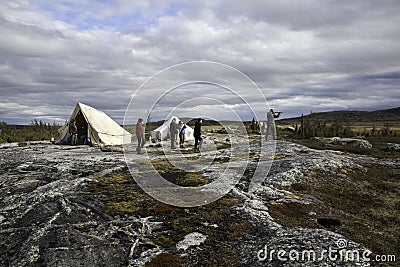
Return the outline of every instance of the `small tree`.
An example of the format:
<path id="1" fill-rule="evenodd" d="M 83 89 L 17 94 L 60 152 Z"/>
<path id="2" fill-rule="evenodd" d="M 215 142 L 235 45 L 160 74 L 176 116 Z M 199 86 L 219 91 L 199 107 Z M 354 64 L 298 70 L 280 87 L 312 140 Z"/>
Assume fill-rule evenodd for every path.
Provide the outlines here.
<path id="1" fill-rule="evenodd" d="M 254 133 L 256 130 L 256 122 L 254 117 L 253 117 L 250 128 L 251 128 L 252 132 Z"/>

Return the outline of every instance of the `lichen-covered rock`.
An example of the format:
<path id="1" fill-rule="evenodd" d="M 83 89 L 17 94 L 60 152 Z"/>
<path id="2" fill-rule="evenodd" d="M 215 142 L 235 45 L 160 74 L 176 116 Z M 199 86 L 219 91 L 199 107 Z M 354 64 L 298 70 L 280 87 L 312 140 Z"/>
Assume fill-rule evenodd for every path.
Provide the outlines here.
<path id="1" fill-rule="evenodd" d="M 347 178 L 346 174 L 361 167 L 355 157 L 343 155 L 332 151 L 319 151 L 288 142 L 277 141 L 276 153 L 285 156 L 276 158 L 263 184 L 251 193 L 247 191 L 251 178 L 251 171 L 255 169 L 257 161 L 250 161 L 244 176 L 231 192 L 241 200 L 233 203 L 228 212 L 215 209 L 209 221 L 199 218 L 198 223 L 186 228 L 184 216 L 174 221 L 165 221 L 165 215 L 174 209 L 164 206 L 158 206 L 159 213 L 153 216 L 123 213 L 105 213 L 103 200 L 87 188 L 89 183 L 97 184 L 95 178 L 116 171 L 127 171 L 123 153 L 103 152 L 93 147 L 63 147 L 41 144 L 20 147 L 16 144 L 0 145 L 0 247 L 2 251 L 0 258 L 0 266 L 142 266 L 163 252 L 167 251 L 183 259 L 184 266 L 191 266 L 200 260 L 207 261 L 208 254 L 203 250 L 217 248 L 233 257 L 229 264 L 236 261 L 237 265 L 252 266 L 303 266 L 307 264 L 311 266 L 351 266 L 347 263 L 338 263 L 327 259 L 317 263 L 305 262 L 282 262 L 275 258 L 271 261 L 260 259 L 258 253 L 266 247 L 273 249 L 283 249 L 292 248 L 298 250 L 319 249 L 335 245 L 342 236 L 328 230 L 282 226 L 272 215 L 268 205 L 272 203 L 294 203 L 307 205 L 316 200 L 309 196 L 300 196 L 283 188 L 291 185 L 303 183 L 312 176 L 321 174 Z M 228 166 L 228 162 L 220 160 L 201 172 L 213 180 Z M 123 181 L 119 184 L 111 184 L 105 194 L 119 204 L 118 188 L 127 186 L 127 182 Z M 218 157 L 230 160 L 228 151 L 224 148 L 215 153 L 202 151 L 201 157 Z M 171 238 L 170 245 L 164 247 L 155 241 L 160 233 Z M 184 214 L 192 215 L 205 207 L 184 209 Z M 363 246 L 348 240 L 348 248 L 364 250 Z M 234 232 L 244 225 L 251 229 L 236 237 Z M 178 240 L 172 240 L 178 228 L 185 232 Z M 184 155 L 177 153 L 168 156 L 184 162 Z M 231 239 L 228 248 L 221 249 L 224 240 L 229 235 Z M 239 217 L 247 223 L 232 224 L 233 216 Z M 145 202 L 141 202 L 141 209 L 156 210 Z M 218 215 L 225 219 L 217 223 L 213 219 Z M 206 232 L 221 231 L 213 237 Z M 134 155 L 139 163 L 144 155 Z M 152 158 L 161 157 L 158 153 L 150 154 Z M 243 158 L 236 165 L 243 165 Z M 338 181 L 331 179 L 332 185 Z M 201 226 L 204 232 L 198 231 Z"/>
<path id="2" fill-rule="evenodd" d="M 388 143 L 385 149 L 388 152 L 400 152 L 400 144 L 394 143 Z"/>
<path id="3" fill-rule="evenodd" d="M 196 232 L 192 232 L 185 236 L 183 240 L 179 241 L 176 245 L 176 247 L 178 250 L 182 250 L 186 251 L 189 247 L 195 246 L 199 246 L 200 245 L 206 240 L 206 236 L 203 234 Z"/>
<path id="4" fill-rule="evenodd" d="M 325 139 L 327 143 L 332 145 L 349 146 L 357 147 L 361 148 L 370 149 L 372 148 L 372 144 L 368 141 L 363 139 L 351 138 L 346 138 L 332 137 L 334 138 L 329 138 Z"/>
<path id="5" fill-rule="evenodd" d="M 312 267 L 325 266 L 368 266 L 369 262 L 372 258 L 370 255 L 370 251 L 356 243 L 348 240 L 341 235 L 321 229 L 287 228 L 282 227 L 266 233 L 255 241 L 254 239 L 244 239 L 238 244 L 242 262 L 244 266 L 287 266 L 294 267 L 308 266 Z M 360 257 L 352 259 L 353 252 L 359 253 Z M 368 256 L 363 257 L 363 253 Z"/>

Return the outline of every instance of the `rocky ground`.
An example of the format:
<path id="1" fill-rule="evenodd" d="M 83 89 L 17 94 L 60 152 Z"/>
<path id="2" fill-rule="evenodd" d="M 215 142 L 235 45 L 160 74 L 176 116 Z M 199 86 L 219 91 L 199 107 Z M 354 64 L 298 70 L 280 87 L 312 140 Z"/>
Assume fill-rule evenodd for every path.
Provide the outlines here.
<path id="1" fill-rule="evenodd" d="M 131 176 L 143 177 L 139 163 L 145 155 L 135 155 L 130 158 L 132 165 L 138 164 L 137 173 L 130 174 L 126 166 L 124 154 L 117 151 L 102 151 L 95 147 L 56 146 L 43 143 L 33 143 L 20 147 L 14 143 L 0 146 L 0 232 L 0 266 L 261 266 L 380 266 L 385 264 L 372 261 L 376 254 L 399 254 L 398 232 L 399 228 L 400 161 L 396 159 L 381 159 L 342 152 L 311 149 L 301 145 L 278 140 L 276 153 L 271 170 L 263 184 L 256 191 L 249 193 L 247 189 L 258 160 L 256 146 L 251 146 L 253 150 L 244 176 L 230 194 L 208 205 L 191 208 L 179 208 L 158 202 L 143 192 Z M 210 182 L 229 162 L 229 146 L 222 137 L 217 151 L 193 155 L 188 149 L 179 155 L 179 160 L 190 160 L 209 157 L 213 153 L 213 160 L 208 169 L 184 173 L 167 162 L 160 147 L 149 148 L 149 155 L 156 168 L 166 179 L 183 186 L 199 186 Z M 344 256 L 349 251 L 358 251 L 361 258 Z M 330 249 L 339 252 L 330 257 L 322 251 Z M 310 260 L 310 250 L 316 253 L 315 261 Z"/>

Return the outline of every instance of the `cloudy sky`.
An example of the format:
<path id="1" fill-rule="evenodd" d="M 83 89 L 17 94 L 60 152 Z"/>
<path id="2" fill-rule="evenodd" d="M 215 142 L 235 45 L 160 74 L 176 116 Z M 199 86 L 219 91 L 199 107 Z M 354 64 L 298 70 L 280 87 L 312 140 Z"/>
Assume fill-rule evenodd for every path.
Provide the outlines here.
<path id="1" fill-rule="evenodd" d="M 219 62 L 233 67 L 249 76 L 260 88 L 272 107 L 284 112 L 285 117 L 296 116 L 302 113 L 342 109 L 373 110 L 400 106 L 400 0 L 359 0 L 345 1 L 313 0 L 291 1 L 287 0 L 271 1 L 266 0 L 238 1 L 208 0 L 204 1 L 162 0 L 1 0 L 0 8 L 0 120 L 12 123 L 28 123 L 34 118 L 62 123 L 67 118 L 77 102 L 83 102 L 103 110 L 113 118 L 122 123 L 125 111 L 132 95 L 145 80 L 165 68 L 182 62 L 201 60 Z M 142 109 L 152 105 L 158 93 L 154 91 L 144 98 Z M 186 100 L 191 96 L 183 90 L 175 93 Z M 211 96 L 206 84 L 205 97 Z M 214 75 L 205 70 L 204 75 Z M 201 86 L 192 91 L 202 91 Z"/>

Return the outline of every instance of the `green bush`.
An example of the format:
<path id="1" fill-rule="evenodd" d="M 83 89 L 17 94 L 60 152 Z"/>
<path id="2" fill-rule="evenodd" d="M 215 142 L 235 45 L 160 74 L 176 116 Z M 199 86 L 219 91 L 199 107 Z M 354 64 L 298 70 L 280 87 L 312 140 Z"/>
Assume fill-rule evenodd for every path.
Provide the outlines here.
<path id="1" fill-rule="evenodd" d="M 329 125 L 325 122 L 317 121 L 312 121 L 306 120 L 302 115 L 300 127 L 296 124 L 295 128 L 295 132 L 293 133 L 293 137 L 298 138 L 324 137 L 336 137 L 334 136 L 343 137 L 352 137 L 356 134 L 350 129 L 350 125 L 344 125 L 344 123 L 337 121 Z"/>
<path id="2" fill-rule="evenodd" d="M 316 121 L 312 121 L 305 119 L 302 115 L 300 126 L 295 125 L 295 130 L 291 137 L 299 139 L 306 139 L 314 137 L 355 137 L 356 135 L 350 126 L 350 123 L 337 120 L 330 124 L 325 123 L 327 122 Z M 366 137 L 395 137 L 397 133 L 393 130 L 391 130 L 390 125 L 386 124 L 382 130 L 377 130 L 375 124 L 369 132 L 366 128 L 360 135 Z"/>
<path id="3" fill-rule="evenodd" d="M 4 122 L 0 123 L 1 132 L 0 133 L 0 143 L 8 142 L 9 143 L 14 142 L 33 141 L 50 140 L 51 137 L 57 138 L 59 136 L 58 129 L 61 127 L 55 123 L 51 124 L 49 123 L 47 124 L 39 120 L 34 119 L 30 125 L 22 126 L 18 127 L 14 125 L 10 125 Z"/>

